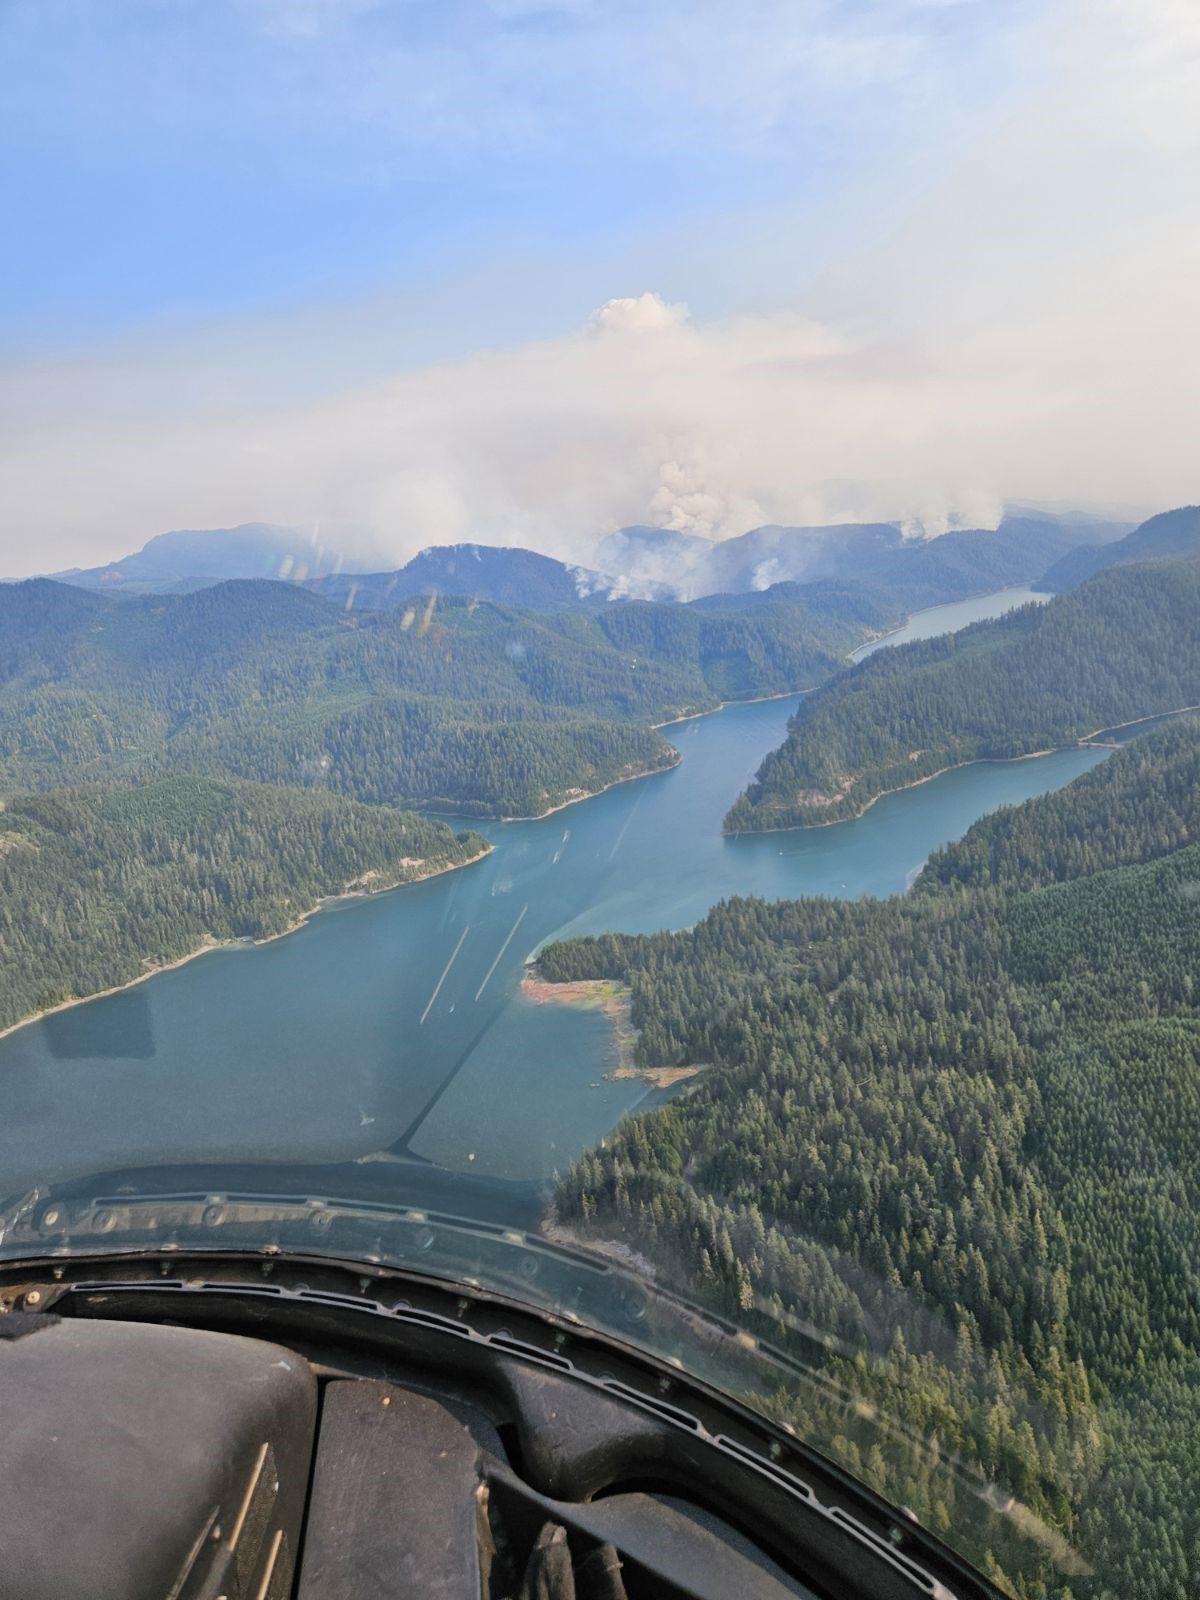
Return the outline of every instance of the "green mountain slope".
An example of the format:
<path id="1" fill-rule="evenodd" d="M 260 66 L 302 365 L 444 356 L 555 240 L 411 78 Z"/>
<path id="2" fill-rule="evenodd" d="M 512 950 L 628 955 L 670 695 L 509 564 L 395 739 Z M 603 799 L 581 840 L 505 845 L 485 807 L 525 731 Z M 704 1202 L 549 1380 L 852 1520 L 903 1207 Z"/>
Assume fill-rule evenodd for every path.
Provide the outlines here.
<path id="1" fill-rule="evenodd" d="M 944 637 L 877 652 L 806 699 L 795 714 L 786 743 L 764 761 L 755 781 L 730 811 L 725 827 L 736 832 L 818 824 L 856 815 L 877 796 L 968 760 L 1020 756 L 1075 740 L 1107 726 L 1200 703 L 1200 562 L 1118 567 L 1069 594 Z"/>
<path id="2" fill-rule="evenodd" d="M 274 936 L 290 927 L 322 898 L 353 886 L 383 888 L 466 863 L 487 848 L 482 837 L 386 807 L 368 807 L 333 795 L 177 776 L 131 788 L 61 790 L 9 800 L 0 814 L 0 1029 L 70 998 L 128 982 L 211 941 Z"/>
<path id="3" fill-rule="evenodd" d="M 1176 558 L 1200 555 L 1200 507 L 1184 507 L 1157 515 L 1144 522 L 1120 540 L 1100 547 L 1086 546 L 1074 549 L 1052 564 L 1033 587 L 1043 591 L 1062 592 L 1075 587 L 1097 573 L 1110 567 L 1153 559 Z"/>
<path id="4" fill-rule="evenodd" d="M 824 681 L 863 632 L 860 624 L 786 598 L 750 611 L 704 615 L 680 606 L 614 604 L 599 615 L 541 616 L 474 602 L 421 600 L 360 616 L 301 588 L 274 582 L 230 582 L 185 595 L 112 600 L 44 580 L 0 587 L 0 793 L 185 771 L 328 789 L 361 800 L 434 804 L 479 814 L 538 814 L 564 799 L 672 762 L 675 752 L 650 725 L 733 697 L 786 692 Z"/>
<path id="5" fill-rule="evenodd" d="M 679 606 L 612 604 L 599 616 L 542 616 L 466 601 L 414 600 L 361 616 L 302 587 L 269 581 L 228 582 L 183 595 L 128 596 L 120 600 L 42 579 L 0 588 L 0 1028 L 59 1000 L 120 984 L 213 938 L 276 933 L 318 899 L 371 872 L 387 883 L 470 858 L 482 842 L 391 808 L 402 801 L 473 814 L 531 815 L 678 759 L 653 723 L 736 696 L 781 692 L 823 680 L 862 633 L 862 623 L 787 597 L 708 617 Z"/>
<path id="6" fill-rule="evenodd" d="M 884 903 L 730 901 L 685 934 L 576 940 L 541 952 L 549 978 L 616 977 L 629 983 L 642 1064 L 714 1063 L 688 1095 L 629 1122 L 560 1181 L 558 1219 L 586 1236 L 618 1239 L 649 1257 L 663 1277 L 785 1346 L 925 1441 L 884 1460 L 858 1452 L 854 1407 L 798 1389 L 763 1398 L 768 1409 L 833 1442 L 834 1453 L 1026 1596 L 1184 1597 L 1200 1586 L 1200 1523 L 1193 1490 L 1200 1461 L 1200 1100 L 1200 724 L 1188 720 L 1146 736 L 1067 789 L 986 819 L 932 862 L 910 895 Z M 976 1472 L 1017 1503 L 1010 1532 L 979 1549 Z M 968 1469 L 955 1480 L 931 1475 L 929 1463 L 950 1453 Z M 1039 1523 L 1064 1535 L 1064 1548 L 1017 1537 Z M 1079 1552 L 1098 1582 L 1079 1581 Z"/>
<path id="7" fill-rule="evenodd" d="M 309 579 L 309 587 L 350 609 L 374 609 L 398 604 L 411 597 L 433 594 L 462 596 L 535 611 L 574 611 L 602 608 L 629 590 L 602 574 L 519 547 L 494 547 L 470 543 L 425 549 L 398 570 L 366 574 L 340 573 Z"/>
<path id="8" fill-rule="evenodd" d="M 1049 517 L 1007 516 L 995 530 L 957 530 L 932 539 L 907 541 L 897 549 L 881 552 L 860 564 L 847 567 L 845 572 L 894 596 L 906 613 L 984 592 L 1026 583 L 1057 556 L 1076 545 L 1087 528 L 1069 528 Z M 1101 525 L 1094 530 L 1098 536 L 1106 536 L 1109 530 Z"/>

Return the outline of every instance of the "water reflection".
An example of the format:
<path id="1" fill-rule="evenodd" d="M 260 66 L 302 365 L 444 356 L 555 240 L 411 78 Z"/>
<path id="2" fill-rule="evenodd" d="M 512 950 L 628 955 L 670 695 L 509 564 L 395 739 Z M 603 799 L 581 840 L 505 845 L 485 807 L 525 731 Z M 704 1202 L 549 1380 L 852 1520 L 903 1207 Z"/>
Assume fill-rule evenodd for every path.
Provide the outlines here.
<path id="1" fill-rule="evenodd" d="M 106 1059 L 148 1060 L 155 1055 L 152 1014 L 144 984 L 108 997 L 107 1004 L 73 1006 L 47 1015 L 41 1025 L 47 1052 L 56 1060 Z"/>

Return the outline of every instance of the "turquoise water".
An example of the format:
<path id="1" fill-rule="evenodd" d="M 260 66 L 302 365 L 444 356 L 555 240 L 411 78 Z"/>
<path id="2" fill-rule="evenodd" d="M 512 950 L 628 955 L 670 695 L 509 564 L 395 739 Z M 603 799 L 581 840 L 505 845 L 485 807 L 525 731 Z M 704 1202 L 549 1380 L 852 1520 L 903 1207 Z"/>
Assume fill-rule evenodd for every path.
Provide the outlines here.
<path id="1" fill-rule="evenodd" d="M 997 617 L 1031 602 L 1044 603 L 1053 597 L 1048 594 L 1038 593 L 1025 586 L 1018 586 L 931 608 L 916 613 L 900 628 L 859 648 L 850 657 L 858 662 L 881 648 L 958 631 L 971 623 Z"/>
<path id="2" fill-rule="evenodd" d="M 517 992 L 524 961 L 545 940 L 583 932 L 683 928 L 726 895 L 887 895 L 903 890 L 933 849 L 960 834 L 987 810 L 1056 788 L 1103 758 L 1102 750 L 1072 750 L 1021 762 L 970 766 L 878 802 L 863 818 L 822 829 L 732 840 L 719 833 L 723 813 L 785 730 L 795 699 L 736 707 L 668 730 L 685 759 L 675 770 L 625 785 L 538 822 L 483 824 L 496 849 L 480 864 L 378 897 L 335 904 L 294 934 L 268 945 L 218 950 L 131 989 L 45 1018 L 0 1041 L 5 1114 L 0 1121 L 0 1193 L 105 1170 L 184 1163 L 359 1163 L 384 1194 L 398 1158 L 411 1172 L 423 1162 L 481 1179 L 539 1181 L 600 1138 L 647 1093 L 637 1081 L 607 1081 L 612 1038 L 599 1014 L 529 1002 Z"/>

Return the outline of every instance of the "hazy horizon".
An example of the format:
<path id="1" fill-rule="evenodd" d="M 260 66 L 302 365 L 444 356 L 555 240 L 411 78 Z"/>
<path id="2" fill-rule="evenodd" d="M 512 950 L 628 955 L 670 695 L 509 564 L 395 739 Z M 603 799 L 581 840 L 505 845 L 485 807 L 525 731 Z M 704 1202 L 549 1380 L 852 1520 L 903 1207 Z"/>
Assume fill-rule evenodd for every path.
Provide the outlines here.
<path id="1" fill-rule="evenodd" d="M 351 574 L 390 570 L 386 544 L 369 530 L 243 521 L 224 528 L 177 528 L 160 530 L 137 546 L 110 550 L 86 568 L 80 566 L 28 573 L 24 576 L 52 577 L 114 566 L 157 541 L 195 534 L 238 534 L 250 531 L 277 534 L 295 550 L 311 547 L 328 570 Z M 394 566 L 401 566 L 418 556 L 440 549 L 472 547 L 525 550 L 587 569 L 590 558 L 598 560 L 601 544 L 612 536 L 646 530 L 668 534 L 680 531 L 654 524 L 643 523 L 596 531 L 578 558 L 512 540 L 502 545 L 471 539 L 422 546 L 395 559 Z M 998 520 L 1016 517 L 1060 519 L 1067 523 L 1137 523 L 1157 513 L 1152 509 L 1123 506 L 1036 505 L 1016 501 L 1001 507 Z M 994 531 L 996 524 L 969 525 L 953 516 L 945 525 L 927 531 L 896 516 L 873 519 L 896 527 L 911 541 L 931 540 L 957 531 Z M 718 544 L 775 528 L 802 533 L 819 531 L 823 527 L 856 526 L 852 523 L 810 524 L 759 524 L 713 536 L 688 529 L 683 537 Z M 306 566 L 303 571 L 281 571 L 273 576 L 302 580 L 312 574 Z M 2 574 L 0 581 L 13 581 L 10 574 Z M 372 565 L 372 552 L 377 552 L 377 564 Z"/>
<path id="2" fill-rule="evenodd" d="M 262 522 L 368 530 L 374 557 L 394 564 L 435 543 L 519 544 L 579 561 L 597 531 L 641 522 L 722 538 L 762 524 L 897 520 L 918 529 L 991 523 L 1008 500 L 1163 508 L 1198 500 L 1192 422 L 1200 403 L 1200 16 L 1182 0 L 1017 0 L 1001 9 L 971 0 L 674 0 L 649 10 L 621 0 L 413 0 L 237 0 L 95 9 L 77 0 L 16 0 L 0 17 L 7 70 L 2 163 L 22 226 L 0 294 L 0 464 L 11 518 L 0 567 L 12 575 L 102 564 L 165 530 Z"/>

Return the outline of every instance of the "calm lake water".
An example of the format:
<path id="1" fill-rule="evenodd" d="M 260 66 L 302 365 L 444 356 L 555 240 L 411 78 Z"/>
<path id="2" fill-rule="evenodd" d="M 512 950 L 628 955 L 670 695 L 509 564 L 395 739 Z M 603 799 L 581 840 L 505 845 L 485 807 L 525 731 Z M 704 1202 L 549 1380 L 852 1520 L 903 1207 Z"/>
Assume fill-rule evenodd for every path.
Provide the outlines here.
<path id="1" fill-rule="evenodd" d="M 673 771 L 628 784 L 539 822 L 482 825 L 496 849 L 478 865 L 379 897 L 334 905 L 293 935 L 265 946 L 222 949 L 120 994 L 57 1013 L 0 1041 L 4 1110 L 0 1125 L 0 1194 L 88 1173 L 143 1167 L 271 1161 L 288 1166 L 356 1162 L 381 1194 L 418 1169 L 454 1196 L 495 1182 L 526 1191 L 602 1136 L 647 1093 L 637 1081 L 606 1081 L 612 1037 L 598 1014 L 526 1001 L 517 990 L 525 960 L 543 941 L 575 933 L 683 928 L 726 895 L 889 895 L 903 890 L 933 849 L 959 835 L 986 810 L 1059 787 L 1101 759 L 1103 751 L 1079 749 L 1021 762 L 970 766 L 879 802 L 861 819 L 815 830 L 737 839 L 721 837 L 721 817 L 769 750 L 781 742 L 794 699 L 731 708 L 668 730 L 685 760 Z"/>
<path id="2" fill-rule="evenodd" d="M 850 656 L 856 663 L 881 648 L 958 631 L 971 623 L 997 617 L 1031 602 L 1044 603 L 1053 598 L 1050 594 L 1038 593 L 1025 586 L 1017 586 L 953 603 L 930 608 L 914 614 L 901 628 L 861 647 Z"/>

